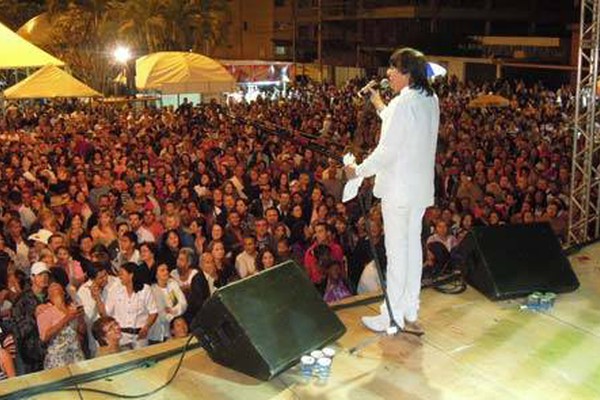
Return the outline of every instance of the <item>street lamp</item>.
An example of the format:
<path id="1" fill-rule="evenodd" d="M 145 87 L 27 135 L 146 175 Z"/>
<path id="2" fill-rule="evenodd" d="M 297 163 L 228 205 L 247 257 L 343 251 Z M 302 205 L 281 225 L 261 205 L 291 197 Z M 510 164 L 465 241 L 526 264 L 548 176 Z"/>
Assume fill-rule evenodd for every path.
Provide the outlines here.
<path id="1" fill-rule="evenodd" d="M 115 49 L 113 53 L 114 59 L 119 63 L 123 64 L 127 64 L 132 57 L 131 50 L 127 47 L 119 45 Z"/>
<path id="2" fill-rule="evenodd" d="M 131 50 L 127 47 L 119 45 L 113 50 L 113 56 L 116 62 L 122 65 L 123 69 L 122 73 L 125 78 L 125 82 L 127 90 L 127 95 L 131 94 L 133 85 L 132 78 L 130 72 L 130 62 L 132 58 Z"/>

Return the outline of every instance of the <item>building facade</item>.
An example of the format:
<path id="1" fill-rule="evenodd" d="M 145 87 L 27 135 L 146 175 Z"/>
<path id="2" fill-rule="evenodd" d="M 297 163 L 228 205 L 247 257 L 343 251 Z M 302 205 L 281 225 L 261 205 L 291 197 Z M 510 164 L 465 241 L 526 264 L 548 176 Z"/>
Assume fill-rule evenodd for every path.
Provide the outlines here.
<path id="1" fill-rule="evenodd" d="M 231 0 L 231 21 L 229 21 L 228 44 L 218 49 L 215 55 L 220 58 L 277 60 L 337 66 L 369 68 L 386 65 L 391 50 L 405 46 L 419 48 L 427 54 L 447 57 L 478 58 L 516 64 L 527 63 L 538 65 L 571 65 L 573 50 L 576 46 L 578 0 L 251 0 Z M 491 65 L 489 74 L 496 74 L 497 67 Z"/>

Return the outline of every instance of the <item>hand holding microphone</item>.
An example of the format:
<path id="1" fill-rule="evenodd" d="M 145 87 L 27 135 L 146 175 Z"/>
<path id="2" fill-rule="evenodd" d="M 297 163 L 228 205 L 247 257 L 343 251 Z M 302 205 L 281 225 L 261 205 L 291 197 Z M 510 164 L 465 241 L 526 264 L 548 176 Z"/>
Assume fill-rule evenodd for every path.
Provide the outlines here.
<path id="1" fill-rule="evenodd" d="M 388 89 L 390 85 L 389 80 L 384 78 L 380 81 L 376 80 L 372 80 L 365 85 L 365 86 L 358 91 L 358 95 L 363 98 L 367 96 L 372 96 L 377 90 L 382 89 Z"/>
<path id="2" fill-rule="evenodd" d="M 368 93 L 369 99 L 375 108 L 378 113 L 385 108 L 385 104 L 382 99 L 380 93 L 378 89 L 387 89 L 390 87 L 390 83 L 388 79 L 383 79 L 380 81 L 372 80 L 359 91 L 358 93 L 360 97 L 365 98 Z"/>

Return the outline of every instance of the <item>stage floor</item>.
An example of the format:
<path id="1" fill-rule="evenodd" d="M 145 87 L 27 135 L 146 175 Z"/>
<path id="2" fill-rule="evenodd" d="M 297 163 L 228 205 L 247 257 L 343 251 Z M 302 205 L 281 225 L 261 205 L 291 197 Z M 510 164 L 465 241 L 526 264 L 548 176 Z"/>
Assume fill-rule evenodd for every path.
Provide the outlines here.
<path id="1" fill-rule="evenodd" d="M 338 354 L 334 360 L 331 377 L 327 385 L 303 384 L 295 368 L 268 382 L 261 382 L 214 364 L 201 348 L 189 352 L 177 377 L 170 386 L 149 398 L 156 399 L 393 399 L 545 399 L 600 399 L 600 243 L 586 248 L 570 258 L 581 283 L 580 289 L 573 293 L 560 295 L 553 310 L 546 314 L 519 310 L 517 301 L 493 303 L 471 288 L 459 295 L 445 295 L 429 289 L 423 292 L 420 322 L 426 333 L 421 339 L 406 335 L 385 338 L 365 348 L 357 355 L 350 355 L 348 350 L 373 335 L 359 323 L 359 316 L 376 314 L 377 305 L 360 306 L 337 312 L 349 331 L 336 344 Z M 182 343 L 173 342 L 141 350 L 84 362 L 70 367 L 13 379 L 0 384 L 0 395 L 30 386 L 54 381 L 170 349 Z M 165 382 L 177 364 L 177 355 L 154 365 L 84 385 L 86 387 L 115 391 L 126 394 L 143 393 Z M 98 399 L 106 396 L 80 391 L 48 393 L 35 397 L 41 399 Z"/>

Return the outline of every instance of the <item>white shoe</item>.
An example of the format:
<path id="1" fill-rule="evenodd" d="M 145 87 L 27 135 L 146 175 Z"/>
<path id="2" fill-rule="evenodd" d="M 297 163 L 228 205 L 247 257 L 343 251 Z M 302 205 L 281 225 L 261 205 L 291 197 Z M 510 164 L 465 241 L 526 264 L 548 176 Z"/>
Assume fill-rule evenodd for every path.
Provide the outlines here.
<path id="1" fill-rule="evenodd" d="M 413 308 L 412 310 L 405 312 L 404 316 L 404 320 L 411 323 L 415 323 L 418 319 L 418 314 L 417 310 Z"/>
<path id="2" fill-rule="evenodd" d="M 390 325 L 390 321 L 388 316 L 382 315 L 376 316 L 365 316 L 361 318 L 363 325 L 370 330 L 376 332 L 386 332 Z"/>

